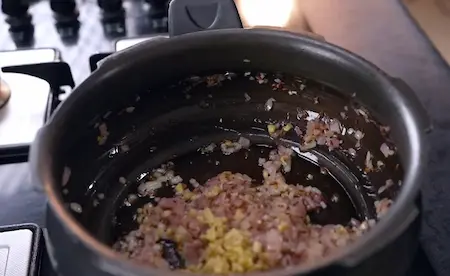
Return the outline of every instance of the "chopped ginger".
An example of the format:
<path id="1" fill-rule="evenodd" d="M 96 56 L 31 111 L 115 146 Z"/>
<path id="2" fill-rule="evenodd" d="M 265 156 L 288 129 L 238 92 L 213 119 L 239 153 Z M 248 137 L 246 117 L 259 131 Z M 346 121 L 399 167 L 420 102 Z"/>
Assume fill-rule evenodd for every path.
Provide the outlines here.
<path id="1" fill-rule="evenodd" d="M 183 184 L 181 183 L 180 183 L 176 185 L 175 189 L 176 193 L 181 194 L 184 190 Z"/>
<path id="2" fill-rule="evenodd" d="M 281 232 L 285 231 L 289 226 L 289 224 L 284 221 L 282 222 L 278 225 L 278 230 Z"/>
<path id="3" fill-rule="evenodd" d="M 257 242 L 251 242 L 249 233 L 244 231 L 233 228 L 227 231 L 225 218 L 215 217 L 209 208 L 203 210 L 202 215 L 198 218 L 210 226 L 202 237 L 208 244 L 202 256 L 203 262 L 195 266 L 188 267 L 189 270 L 193 272 L 222 274 L 233 273 L 241 273 L 263 269 L 266 265 L 262 261 L 262 256 L 263 252 L 261 243 Z M 235 213 L 239 215 L 239 208 Z"/>
<path id="4" fill-rule="evenodd" d="M 283 131 L 286 132 L 290 131 L 293 127 L 294 126 L 290 123 L 286 124 L 283 128 Z"/>
<path id="5" fill-rule="evenodd" d="M 276 126 L 272 124 L 270 124 L 268 126 L 267 125 L 268 131 L 270 135 L 274 133 L 275 133 L 276 130 Z"/>

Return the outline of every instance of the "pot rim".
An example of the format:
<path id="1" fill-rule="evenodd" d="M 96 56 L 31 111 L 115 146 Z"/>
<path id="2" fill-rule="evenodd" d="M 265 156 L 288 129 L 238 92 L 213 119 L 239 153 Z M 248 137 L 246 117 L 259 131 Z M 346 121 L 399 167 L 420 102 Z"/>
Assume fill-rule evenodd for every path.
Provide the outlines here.
<path id="1" fill-rule="evenodd" d="M 370 72 L 384 88 L 389 89 L 394 98 L 399 97 L 409 102 L 396 87 L 389 76 L 374 65 L 354 54 L 337 46 L 305 36 L 277 30 L 253 29 L 224 29 L 205 31 L 181 35 L 173 38 L 154 41 L 146 41 L 111 56 L 89 77 L 74 89 L 74 93 L 63 102 L 48 124 L 40 130 L 31 148 L 30 159 L 34 175 L 43 186 L 52 210 L 65 227 L 68 233 L 77 237 L 84 246 L 99 256 L 100 263 L 108 264 L 108 269 L 104 264 L 103 269 L 113 274 L 121 275 L 120 271 L 132 272 L 137 275 L 162 274 L 171 276 L 182 275 L 177 272 L 151 268 L 136 263 L 124 257 L 99 241 L 79 224 L 66 207 L 60 195 L 60 180 L 53 178 L 52 174 L 53 160 L 49 154 L 52 143 L 53 133 L 61 122 L 59 118 L 62 110 L 66 111 L 71 109 L 72 102 L 77 102 L 76 91 L 85 91 L 95 84 L 95 77 L 110 74 L 116 69 L 112 64 L 121 62 L 130 63 L 134 55 L 141 52 L 152 52 L 153 49 L 171 47 L 170 51 L 174 51 L 174 45 L 203 45 L 212 39 L 219 40 L 226 37 L 237 36 L 251 37 L 255 39 L 263 37 L 273 39 L 275 44 L 277 39 L 293 40 L 297 43 L 318 50 L 327 54 L 326 58 L 333 59 L 345 59 Z M 426 150 L 424 142 L 424 132 L 418 124 L 418 116 L 404 103 L 399 105 L 411 145 L 408 149 L 411 153 L 410 161 L 405 170 L 405 175 L 401 191 L 388 212 L 376 225 L 373 229 L 337 252 L 313 264 L 296 266 L 263 272 L 245 273 L 249 275 L 287 275 L 307 273 L 333 265 L 346 267 L 353 266 L 362 259 L 373 254 L 402 233 L 409 224 L 412 215 L 415 219 L 417 214 L 414 202 L 419 191 L 420 182 L 425 168 Z M 176 49 L 181 50 L 180 46 Z"/>

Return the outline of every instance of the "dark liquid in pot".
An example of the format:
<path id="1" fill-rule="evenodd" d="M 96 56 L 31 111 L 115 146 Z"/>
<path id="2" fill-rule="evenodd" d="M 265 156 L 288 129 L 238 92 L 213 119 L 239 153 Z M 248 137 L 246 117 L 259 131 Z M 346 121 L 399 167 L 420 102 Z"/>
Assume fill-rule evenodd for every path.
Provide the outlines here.
<path id="1" fill-rule="evenodd" d="M 129 194 L 136 194 L 137 178 L 168 161 L 174 162 L 176 174 L 181 176 L 186 184 L 191 177 L 201 183 L 223 171 L 229 171 L 247 174 L 257 182 L 261 182 L 261 169 L 258 165 L 258 158 L 266 157 L 275 144 L 267 135 L 267 123 L 277 121 L 290 121 L 304 129 L 306 121 L 296 119 L 298 110 L 324 113 L 333 118 L 338 118 L 345 127 L 363 131 L 365 135 L 356 157 L 351 157 L 344 151 L 355 146 L 355 138 L 350 135 L 343 135 L 341 148 L 331 152 L 326 148 L 317 147 L 309 152 L 318 158 L 319 162 L 300 156 L 293 157 L 292 171 L 286 175 L 287 183 L 315 186 L 323 192 L 328 208 L 309 215 L 316 224 L 347 224 L 352 217 L 360 220 L 376 218 L 373 202 L 381 197 L 375 192 L 390 178 L 396 182 L 403 176 L 397 155 L 385 159 L 380 152 L 380 146 L 385 140 L 377 124 L 371 122 L 353 110 L 354 100 L 342 97 L 338 92 L 319 83 L 290 76 L 279 77 L 284 81 L 284 89 L 277 88 L 278 74 L 267 74 L 268 83 L 259 83 L 257 78 L 250 79 L 246 72 L 211 88 L 203 84 L 192 86 L 185 82 L 138 95 L 139 101 L 127 104 L 105 116 L 98 123 L 105 123 L 110 133 L 105 145 L 97 145 L 98 129 L 89 127 L 89 139 L 95 143 L 72 149 L 76 158 L 67 162 L 72 171 L 72 176 L 63 195 L 67 202 L 79 202 L 83 207 L 83 214 L 75 214 L 86 227 L 99 239 L 108 244 L 112 244 L 121 236 L 138 227 L 134 219 L 136 210 L 151 199 L 143 197 L 129 207 L 123 204 Z M 249 151 L 243 150 L 225 157 L 219 149 L 208 155 L 201 155 L 196 149 L 212 142 L 218 144 L 225 139 L 235 138 L 240 133 L 248 135 L 253 144 Z M 375 160 L 383 160 L 387 167 L 380 172 L 363 174 L 366 151 L 371 150 Z M 264 112 L 266 101 L 273 96 L 276 100 L 273 110 Z M 299 141 L 298 137 L 286 136 L 288 146 L 297 148 Z M 164 188 L 157 192 L 158 196 L 172 196 L 173 190 Z M 117 144 L 127 144 L 131 150 L 124 152 L 118 150 Z M 385 193 L 390 197 L 394 197 L 398 190 L 397 185 Z M 118 182 L 119 176 L 127 179 L 126 185 Z M 326 167 L 330 173 L 326 174 L 321 173 L 321 167 Z M 130 106 L 134 107 L 132 112 L 123 111 Z M 83 190 L 79 184 L 90 182 Z M 346 118 L 341 118 L 341 112 L 346 112 Z M 87 156 L 79 156 L 78 152 L 84 152 Z M 96 160 L 88 165 L 85 160 Z"/>

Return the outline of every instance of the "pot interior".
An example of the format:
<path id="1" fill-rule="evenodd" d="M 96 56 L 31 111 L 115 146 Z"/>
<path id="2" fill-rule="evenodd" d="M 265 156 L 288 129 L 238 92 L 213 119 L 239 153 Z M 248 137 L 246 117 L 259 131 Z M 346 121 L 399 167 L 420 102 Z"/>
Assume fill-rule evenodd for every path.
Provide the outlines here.
<path id="1" fill-rule="evenodd" d="M 400 190 L 403 172 L 400 160 L 386 127 L 380 124 L 371 115 L 368 108 L 361 106 L 357 99 L 319 82 L 301 77 L 277 72 L 261 72 L 254 70 L 228 72 L 224 71 L 204 72 L 200 75 L 178 78 L 153 87 L 141 87 L 140 91 L 124 91 L 123 101 L 119 105 L 107 107 L 107 111 L 86 122 L 83 133 L 72 133 L 71 142 L 61 147 L 60 163 L 65 165 L 60 170 L 63 183 L 61 197 L 75 218 L 96 238 L 106 244 L 111 245 L 121 237 L 138 226 L 135 219 L 136 210 L 155 198 L 139 196 L 138 187 L 152 171 L 164 163 L 173 162 L 174 170 L 186 183 L 192 178 L 201 183 L 223 171 L 245 173 L 258 182 L 262 181 L 261 169 L 258 165 L 258 158 L 267 157 L 270 150 L 280 144 L 293 149 L 295 153 L 292 163 L 292 171 L 286 175 L 287 183 L 315 186 L 323 192 L 327 208 L 310 214 L 311 221 L 318 224 L 348 224 L 352 218 L 360 220 L 378 219 L 375 203 L 385 198 L 394 199 Z M 305 151 L 299 150 L 303 141 L 296 131 L 292 130 L 275 139 L 268 134 L 267 125 L 285 125 L 289 123 L 300 128 L 304 133 L 308 121 L 326 116 L 340 122 L 339 145 L 331 151 L 327 145 L 318 145 Z M 200 149 L 213 143 L 219 146 L 224 140 L 236 141 L 240 136 L 251 140 L 251 147 L 226 156 L 219 149 L 204 154 Z M 169 197 L 174 195 L 174 189 L 168 185 L 158 190 L 157 197 Z M 391 156 L 385 156 L 380 148 L 384 143 L 393 151 Z"/>

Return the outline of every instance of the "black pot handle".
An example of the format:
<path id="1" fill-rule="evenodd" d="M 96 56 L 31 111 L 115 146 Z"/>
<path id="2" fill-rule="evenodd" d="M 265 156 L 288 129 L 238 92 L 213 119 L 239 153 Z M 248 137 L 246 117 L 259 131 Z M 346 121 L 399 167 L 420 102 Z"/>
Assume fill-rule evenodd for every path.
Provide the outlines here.
<path id="1" fill-rule="evenodd" d="M 173 36 L 205 30 L 233 28 L 242 28 L 242 24 L 237 9 L 233 0 L 173 0 L 170 2 L 168 15 L 169 21 L 169 36 Z"/>
<path id="2" fill-rule="evenodd" d="M 416 119 L 418 123 L 420 129 L 426 133 L 432 132 L 433 126 L 432 121 L 427 111 L 424 106 L 416 95 L 416 94 L 402 79 L 396 78 L 391 78 L 392 81 L 395 87 L 407 98 L 409 107 L 416 113 Z"/>

